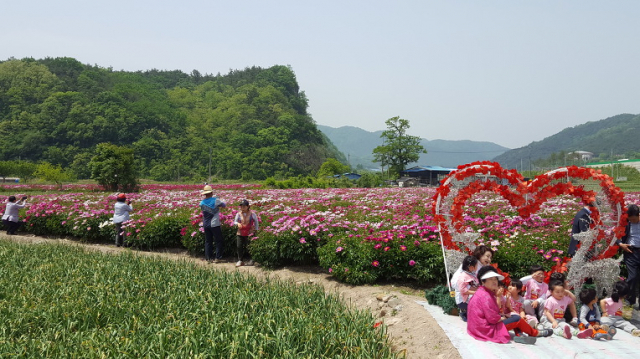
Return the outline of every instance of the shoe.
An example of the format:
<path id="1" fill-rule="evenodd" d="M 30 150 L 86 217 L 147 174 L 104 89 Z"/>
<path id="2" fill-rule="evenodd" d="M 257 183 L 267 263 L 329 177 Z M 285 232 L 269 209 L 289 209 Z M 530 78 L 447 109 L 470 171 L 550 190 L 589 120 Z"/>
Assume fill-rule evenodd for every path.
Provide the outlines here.
<path id="1" fill-rule="evenodd" d="M 533 328 L 535 329 L 538 323 L 537 322 L 535 319 L 530 319 L 527 323 Z"/>
<path id="2" fill-rule="evenodd" d="M 539 330 L 538 333 L 537 337 L 548 337 L 552 335 L 553 334 L 553 330 L 549 329 L 542 329 L 544 330 Z"/>
<path id="3" fill-rule="evenodd" d="M 592 328 L 588 328 L 584 330 L 577 334 L 577 337 L 580 339 L 584 339 L 589 338 L 593 335 L 594 331 Z"/>
<path id="4" fill-rule="evenodd" d="M 564 326 L 563 332 L 563 336 L 567 339 L 571 339 L 572 337 L 571 328 L 568 326 Z"/>
<path id="5" fill-rule="evenodd" d="M 466 312 L 464 312 L 460 311 L 459 314 L 460 318 L 466 323 L 467 321 L 467 317 Z"/>
<path id="6" fill-rule="evenodd" d="M 640 337 L 640 329 L 634 329 L 633 331 L 632 329 L 631 335 L 635 337 Z"/>
<path id="7" fill-rule="evenodd" d="M 242 266 L 245 264 L 241 261 L 238 261 L 235 266 L 238 267 Z"/>
<path id="8" fill-rule="evenodd" d="M 574 327 L 578 327 L 579 323 L 578 325 L 578 320 L 577 318 L 573 318 L 569 324 Z"/>
<path id="9" fill-rule="evenodd" d="M 254 261 L 253 260 L 249 260 L 246 264 L 248 266 L 252 266 L 254 265 Z"/>
<path id="10" fill-rule="evenodd" d="M 617 332 L 618 331 L 614 328 L 609 328 L 607 331 L 610 336 L 609 340 L 610 340 L 614 337 Z"/>
<path id="11" fill-rule="evenodd" d="M 535 344 L 537 339 L 536 337 L 528 336 L 518 336 L 514 337 L 514 342 L 522 344 Z"/>
<path id="12" fill-rule="evenodd" d="M 609 334 L 605 333 L 598 333 L 592 338 L 595 340 L 602 340 L 602 339 L 606 340 L 610 340 L 611 338 L 611 336 Z"/>
<path id="13" fill-rule="evenodd" d="M 211 262 L 215 264 L 221 263 L 221 260 L 219 259 L 215 259 Z"/>

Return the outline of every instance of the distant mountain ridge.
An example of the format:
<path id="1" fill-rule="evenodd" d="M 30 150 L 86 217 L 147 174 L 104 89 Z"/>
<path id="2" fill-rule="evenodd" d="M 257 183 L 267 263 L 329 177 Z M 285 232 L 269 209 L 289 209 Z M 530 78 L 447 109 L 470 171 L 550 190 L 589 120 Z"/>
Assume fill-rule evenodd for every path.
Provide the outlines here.
<path id="1" fill-rule="evenodd" d="M 554 135 L 548 137 L 540 141 L 535 141 L 526 146 L 508 151 L 495 157 L 494 161 L 499 162 L 504 168 L 522 168 L 527 169 L 530 164 L 540 159 L 547 158 L 553 153 L 579 151 L 588 151 L 601 160 L 605 160 L 629 157 L 637 157 L 640 152 L 640 115 L 634 114 L 621 114 L 597 121 L 591 121 L 581 125 L 567 128 Z M 556 165 L 563 166 L 564 162 Z"/>
<path id="2" fill-rule="evenodd" d="M 509 150 L 509 149 L 491 142 L 487 142 L 464 140 L 457 141 L 441 140 L 428 140 L 423 138 L 421 144 L 429 153 L 421 155 L 419 162 L 409 165 L 428 165 L 454 168 L 461 164 L 484 160 L 489 160 Z M 337 128 L 317 124 L 317 128 L 328 137 L 331 141 L 348 159 L 351 166 L 356 167 L 360 165 L 365 168 L 380 168 L 379 164 L 373 162 L 373 149 L 383 143 L 381 136 L 383 131 L 370 132 L 357 127 L 349 126 L 344 126 Z"/>

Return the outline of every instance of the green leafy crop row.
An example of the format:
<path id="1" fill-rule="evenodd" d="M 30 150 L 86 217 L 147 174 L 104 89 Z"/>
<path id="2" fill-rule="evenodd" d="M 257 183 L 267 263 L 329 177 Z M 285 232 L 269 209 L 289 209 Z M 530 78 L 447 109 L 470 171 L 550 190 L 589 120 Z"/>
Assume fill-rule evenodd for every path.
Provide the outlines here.
<path id="1" fill-rule="evenodd" d="M 253 277 L 216 271 L 185 262 L 175 262 L 130 254 L 112 255 L 85 252 L 80 248 L 62 245 L 23 245 L 0 240 L 0 316 L 3 322 L 0 331 L 0 357 L 64 357 L 102 358 L 106 357 L 223 358 L 394 358 L 382 328 L 373 329 L 375 321 L 370 314 L 346 309 L 335 296 L 325 294 L 322 288 L 312 285 L 297 285 L 269 280 L 265 283 Z"/>

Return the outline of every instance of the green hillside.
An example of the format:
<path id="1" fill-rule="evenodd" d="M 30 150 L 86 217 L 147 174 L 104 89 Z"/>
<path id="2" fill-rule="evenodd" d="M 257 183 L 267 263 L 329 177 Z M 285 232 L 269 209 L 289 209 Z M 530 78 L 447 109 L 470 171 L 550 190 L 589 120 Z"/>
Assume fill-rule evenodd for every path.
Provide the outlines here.
<path id="1" fill-rule="evenodd" d="M 640 144 L 637 140 L 640 136 L 640 115 L 628 114 L 622 114 L 601 120 L 590 122 L 573 127 L 567 128 L 554 135 L 520 148 L 511 150 L 494 158 L 498 163 L 507 168 L 521 168 L 528 169 L 530 161 L 533 170 L 540 159 L 558 158 L 556 166 L 565 165 L 564 154 L 574 151 L 585 151 L 592 152 L 595 156 L 594 160 L 604 160 L 626 158 L 637 158 L 640 151 Z"/>
<path id="2" fill-rule="evenodd" d="M 178 70 L 170 71 L 154 70 L 130 72 L 83 64 L 72 58 L 47 58 L 38 60 L 28 58 L 23 60 L 10 59 L 0 63 L 0 160 L 46 161 L 72 169 L 80 179 L 88 177 L 87 164 L 97 144 L 105 142 L 134 148 L 140 176 L 157 180 L 194 179 L 207 178 L 210 166 L 212 176 L 228 179 L 263 179 L 270 176 L 288 176 L 315 172 L 326 158 L 340 156 L 317 128 L 307 109 L 308 105 L 304 92 L 300 90 L 293 70 L 288 66 L 254 67 L 231 71 L 225 75 L 204 75 L 195 70 L 188 75 Z"/>
<path id="3" fill-rule="evenodd" d="M 433 165 L 447 167 L 457 167 L 458 165 L 482 160 L 489 160 L 497 155 L 510 150 L 494 143 L 464 140 L 463 141 L 431 140 L 422 139 L 421 144 L 429 153 L 421 154 L 418 164 L 423 165 Z M 353 167 L 360 166 L 364 168 L 379 168 L 379 164 L 373 163 L 372 151 L 377 146 L 382 145 L 381 131 L 369 132 L 357 127 L 347 126 L 335 128 L 318 124 L 318 127 L 342 153 L 349 157 L 349 162 Z"/>

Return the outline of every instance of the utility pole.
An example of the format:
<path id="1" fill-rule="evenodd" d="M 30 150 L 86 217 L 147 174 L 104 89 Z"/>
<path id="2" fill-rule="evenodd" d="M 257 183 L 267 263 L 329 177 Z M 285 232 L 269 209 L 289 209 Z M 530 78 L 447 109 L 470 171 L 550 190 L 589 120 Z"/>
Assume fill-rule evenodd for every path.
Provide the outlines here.
<path id="1" fill-rule="evenodd" d="M 614 177 L 613 172 L 613 149 L 611 149 L 611 175 L 612 179 Z"/>
<path id="2" fill-rule="evenodd" d="M 208 183 L 212 182 L 211 181 L 211 163 L 212 151 L 212 147 L 210 146 L 209 160 L 208 167 Z"/>

